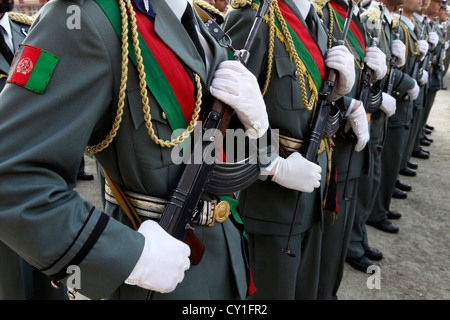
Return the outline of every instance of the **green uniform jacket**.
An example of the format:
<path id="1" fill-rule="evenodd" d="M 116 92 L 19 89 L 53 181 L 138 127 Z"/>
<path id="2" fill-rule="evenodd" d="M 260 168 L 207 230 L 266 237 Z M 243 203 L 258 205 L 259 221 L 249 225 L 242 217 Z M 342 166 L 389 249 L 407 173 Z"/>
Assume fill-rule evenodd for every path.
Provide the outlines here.
<path id="1" fill-rule="evenodd" d="M 26 40 L 27 44 L 46 50 L 60 58 L 44 93 L 40 95 L 15 84 L 7 84 L 0 97 L 0 150 L 0 238 L 31 263 L 46 274 L 56 278 L 65 277 L 68 265 L 79 265 L 81 272 L 81 292 L 93 299 L 109 297 L 120 286 L 125 287 L 132 297 L 143 290 L 134 286 L 123 285 L 139 258 L 144 245 L 144 237 L 126 225 L 128 219 L 117 206 L 109 207 L 108 214 L 84 200 L 73 190 L 80 160 L 86 146 L 100 142 L 111 128 L 116 111 L 121 75 L 121 43 L 107 17 L 93 0 L 63 1 L 54 0 L 46 5 L 34 24 Z M 171 162 L 171 149 L 162 148 L 150 139 L 144 121 L 137 71 L 130 59 L 127 94 L 122 122 L 116 138 L 109 147 L 97 155 L 98 160 L 110 175 L 123 189 L 167 199 L 179 180 L 182 167 Z M 198 274 L 193 266 L 185 275 L 184 283 L 190 283 L 190 274 L 195 273 L 198 278 L 188 289 L 189 295 L 180 294 L 181 298 L 208 298 L 203 289 L 226 267 L 214 263 L 225 257 L 233 262 L 231 273 L 237 283 L 220 285 L 236 285 L 242 298 L 248 290 L 241 248 L 241 236 L 228 219 L 224 224 L 216 224 L 213 228 L 197 227 L 196 232 L 204 236 L 201 240 L 214 254 L 208 259 L 211 276 Z M 199 74 L 204 88 L 208 88 L 213 74 L 208 75 L 200 56 L 188 35 L 165 1 L 154 1 L 153 6 L 156 13 L 154 31 L 191 70 Z M 149 93 L 152 120 L 155 133 L 162 139 L 171 139 L 171 129 L 154 97 Z M 226 53 L 210 35 L 197 15 L 201 31 L 209 43 L 215 57 L 210 70 L 215 70 L 218 64 L 226 58 Z M 68 6 L 75 4 L 80 8 L 81 29 L 67 28 Z M 226 239 L 227 243 L 214 242 L 218 239 Z M 208 263 L 204 260 L 198 267 Z"/>
<path id="2" fill-rule="evenodd" d="M 436 91 L 442 89 L 443 81 L 443 72 L 439 64 L 441 53 L 441 51 L 445 49 L 444 33 L 441 27 L 437 25 L 436 32 L 438 35 L 440 40 L 434 49 L 434 52 L 432 62 L 432 67 L 429 82 L 429 86 L 430 90 L 434 90 Z"/>
<path id="3" fill-rule="evenodd" d="M 271 128 L 278 130 L 280 134 L 304 140 L 308 139 L 310 132 L 309 127 L 312 117 L 312 112 L 305 109 L 302 102 L 302 97 L 295 65 L 291 60 L 284 44 L 275 35 L 274 46 L 274 59 L 269 88 L 264 96 Z M 242 210 L 246 230 L 253 233 L 287 236 L 295 206 L 298 192 L 281 186 L 271 181 L 257 181 L 247 189 L 239 193 L 239 203 Z M 318 162 L 322 169 L 322 180 L 321 188 L 317 188 L 311 193 L 303 193 L 297 222 L 295 226 L 294 233 L 300 233 L 306 231 L 312 223 L 313 219 L 321 219 L 322 203 L 327 171 L 327 151 L 318 156 Z M 232 39 L 234 48 L 243 48 L 246 38 L 255 18 L 256 11 L 249 6 L 230 10 L 227 14 L 224 29 Z M 248 69 L 257 77 L 262 89 L 265 81 L 268 63 L 269 27 L 267 23 L 263 22 L 255 38 L 247 65 Z M 327 35 L 318 23 L 317 34 L 317 42 L 324 56 L 327 49 Z M 301 14 L 290 1 L 283 1 L 302 22 Z M 309 99 L 310 89 L 307 89 Z"/>
<path id="4" fill-rule="evenodd" d="M 405 100 L 405 91 L 401 91 L 397 89 L 398 90 L 394 90 L 392 95 L 397 101 L 395 114 L 390 117 L 389 122 L 389 127 L 397 127 L 405 125 L 409 125 L 412 119 L 413 115 L 413 101 L 409 100 Z M 412 53 L 419 51 L 416 48 L 417 38 L 414 32 L 411 32 L 406 25 L 402 21 L 402 23 L 399 29 L 399 39 L 404 43 L 409 45 L 406 48 L 406 61 L 404 66 L 400 69 L 402 72 L 401 77 L 404 77 L 404 75 L 411 75 L 414 67 L 414 65 L 418 56 Z"/>

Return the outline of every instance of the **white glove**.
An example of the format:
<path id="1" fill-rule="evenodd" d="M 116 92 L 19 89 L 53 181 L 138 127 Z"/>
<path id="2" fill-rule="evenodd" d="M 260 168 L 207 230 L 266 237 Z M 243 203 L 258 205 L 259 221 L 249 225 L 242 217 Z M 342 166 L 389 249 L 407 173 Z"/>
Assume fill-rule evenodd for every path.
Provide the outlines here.
<path id="1" fill-rule="evenodd" d="M 444 47 L 445 45 L 444 49 L 446 52 L 449 47 L 449 44 L 450 40 L 448 40 L 447 42 L 446 40 Z"/>
<path id="2" fill-rule="evenodd" d="M 365 109 L 364 108 L 363 103 L 359 100 L 359 106 L 353 111 L 350 114 L 347 118 L 346 126 L 344 131 L 349 132 L 350 126 L 358 139 L 355 147 L 355 151 L 359 152 L 363 150 L 369 140 L 370 136 L 368 125 L 368 121 Z"/>
<path id="3" fill-rule="evenodd" d="M 128 284 L 136 285 L 143 288 L 156 291 L 162 293 L 168 293 L 174 290 L 178 284 L 183 280 L 185 271 L 189 269 L 190 265 L 189 257 L 190 253 L 190 248 L 184 243 L 174 238 L 165 231 L 155 221 L 149 220 L 145 220 L 141 225 L 138 230 L 145 238 L 145 244 L 142 254 L 129 277 L 125 282 Z"/>
<path id="4" fill-rule="evenodd" d="M 422 61 L 427 53 L 429 48 L 429 45 L 427 41 L 425 40 L 418 40 L 417 45 L 418 43 L 418 49 L 421 54 L 420 57 L 421 57 L 420 60 Z"/>
<path id="5" fill-rule="evenodd" d="M 280 157 L 275 160 L 277 162 L 272 180 L 280 185 L 290 189 L 293 189 L 298 191 L 311 193 L 315 188 L 320 187 L 321 175 L 321 167 L 318 165 L 305 159 L 299 152 L 294 152 L 285 159 Z"/>
<path id="6" fill-rule="evenodd" d="M 426 70 L 423 70 L 423 73 L 421 78 L 418 82 L 420 86 L 422 86 L 428 83 L 429 74 L 428 73 Z"/>
<path id="7" fill-rule="evenodd" d="M 415 79 L 414 82 L 414 86 L 406 91 L 409 96 L 411 101 L 412 100 L 416 100 L 419 94 L 420 89 Z"/>
<path id="8" fill-rule="evenodd" d="M 383 92 L 382 93 L 382 104 L 380 108 L 386 115 L 386 117 L 391 117 L 396 111 L 396 99 L 387 93 Z"/>
<path id="9" fill-rule="evenodd" d="M 338 96 L 342 96 L 350 92 L 354 84 L 355 80 L 354 63 L 353 56 L 345 46 L 339 45 L 329 49 L 325 61 L 326 66 L 337 71 L 339 73 L 339 77 L 338 82 L 335 88 L 335 91 Z"/>
<path id="10" fill-rule="evenodd" d="M 428 42 L 430 43 L 431 47 L 431 49 L 434 49 L 436 46 L 439 40 L 439 37 L 437 33 L 432 31 L 428 35 Z"/>
<path id="11" fill-rule="evenodd" d="M 374 75 L 376 81 L 381 79 L 386 75 L 387 71 L 386 55 L 377 47 L 368 47 L 366 50 L 365 61 L 368 67 L 374 71 Z"/>
<path id="12" fill-rule="evenodd" d="M 397 57 L 396 65 L 400 68 L 405 64 L 406 60 L 405 53 L 406 55 L 406 47 L 404 43 L 400 40 L 399 41 L 398 39 L 393 41 L 391 47 L 392 55 L 396 57 Z"/>
<path id="13" fill-rule="evenodd" d="M 210 89 L 212 95 L 219 100 L 227 104 L 234 109 L 239 119 L 246 128 L 248 136 L 253 139 L 261 137 L 266 131 L 269 123 L 265 104 L 256 77 L 243 65 L 239 61 L 222 61 L 215 72 Z"/>

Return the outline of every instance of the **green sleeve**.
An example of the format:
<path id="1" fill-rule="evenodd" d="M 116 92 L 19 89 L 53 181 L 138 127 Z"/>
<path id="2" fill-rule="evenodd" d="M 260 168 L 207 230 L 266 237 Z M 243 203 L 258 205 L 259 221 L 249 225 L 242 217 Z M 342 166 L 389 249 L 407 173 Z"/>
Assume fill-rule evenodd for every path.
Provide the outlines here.
<path id="1" fill-rule="evenodd" d="M 81 5 L 81 29 L 67 29 L 68 7 L 74 2 L 52 1 L 46 5 L 24 43 L 49 52 L 59 57 L 59 61 L 43 94 L 38 94 L 16 84 L 7 84 L 1 95 L 0 104 L 0 151 L 0 239 L 34 266 L 54 279 L 66 278 L 68 265 L 77 265 L 81 272 L 81 293 L 95 299 L 108 297 L 128 277 L 141 254 L 145 241 L 142 235 L 110 217 L 84 200 L 74 190 L 78 168 L 86 146 L 94 129 L 112 105 L 112 69 L 110 54 L 106 48 L 105 40 L 98 30 L 94 16 L 98 18 L 100 9 L 91 4 L 88 9 Z"/>

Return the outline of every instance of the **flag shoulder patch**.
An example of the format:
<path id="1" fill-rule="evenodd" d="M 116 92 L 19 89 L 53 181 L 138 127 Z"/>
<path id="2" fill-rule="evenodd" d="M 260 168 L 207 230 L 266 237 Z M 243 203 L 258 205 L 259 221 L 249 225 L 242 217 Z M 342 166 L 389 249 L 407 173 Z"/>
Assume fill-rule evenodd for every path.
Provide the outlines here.
<path id="1" fill-rule="evenodd" d="M 7 80 L 7 83 L 12 83 L 21 86 L 39 94 L 43 94 L 52 76 L 54 70 L 59 60 L 58 57 L 44 50 L 28 45 L 20 44 L 18 49 L 14 57 Z"/>

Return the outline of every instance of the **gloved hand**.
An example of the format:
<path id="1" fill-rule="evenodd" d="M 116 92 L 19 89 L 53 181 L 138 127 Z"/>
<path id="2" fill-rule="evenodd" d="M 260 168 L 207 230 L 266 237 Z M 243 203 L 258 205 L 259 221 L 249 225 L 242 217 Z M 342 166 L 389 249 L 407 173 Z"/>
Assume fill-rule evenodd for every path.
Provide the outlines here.
<path id="1" fill-rule="evenodd" d="M 429 48 L 429 45 L 427 41 L 425 40 L 418 40 L 418 49 L 421 54 L 420 56 L 420 60 L 422 61 L 427 53 Z"/>
<path id="2" fill-rule="evenodd" d="M 387 93 L 383 92 L 382 93 L 382 104 L 380 108 L 386 115 L 386 117 L 391 117 L 394 113 L 395 115 L 396 107 L 396 99 Z"/>
<path id="3" fill-rule="evenodd" d="M 391 49 L 392 55 L 396 57 L 397 58 L 396 65 L 396 66 L 400 68 L 405 64 L 406 60 L 405 53 L 406 55 L 406 47 L 404 43 L 400 40 L 396 39 L 398 40 L 394 40 L 391 45 Z"/>
<path id="4" fill-rule="evenodd" d="M 358 103 L 358 106 L 350 114 L 347 118 L 347 122 L 344 131 L 347 132 L 351 127 L 358 139 L 355 147 L 355 151 L 359 152 L 363 150 L 369 140 L 370 136 L 368 128 L 368 122 L 366 112 L 363 105 L 362 101 L 356 101 L 355 104 Z"/>
<path id="5" fill-rule="evenodd" d="M 339 45 L 329 49 L 325 61 L 326 66 L 332 69 L 335 69 L 339 74 L 339 79 L 337 84 L 335 88 L 335 92 L 338 96 L 342 96 L 350 92 L 354 84 L 355 80 L 354 63 L 353 56 L 345 46 Z"/>
<path id="6" fill-rule="evenodd" d="M 428 73 L 426 70 L 423 70 L 423 73 L 421 78 L 418 82 L 420 86 L 422 86 L 428 83 L 429 74 Z"/>
<path id="7" fill-rule="evenodd" d="M 428 42 L 430 43 L 431 47 L 430 49 L 433 50 L 436 46 L 439 40 L 439 37 L 437 33 L 432 31 L 428 33 Z"/>
<path id="8" fill-rule="evenodd" d="M 298 191 L 311 193 L 315 188 L 320 187 L 321 173 L 321 167 L 318 165 L 305 159 L 299 152 L 294 152 L 285 159 L 280 157 L 276 160 L 277 162 L 274 168 L 274 172 L 272 180 L 280 185 L 290 189 L 293 189 Z"/>
<path id="9" fill-rule="evenodd" d="M 190 253 L 190 248 L 184 243 L 174 238 L 165 231 L 155 221 L 149 220 L 145 220 L 137 231 L 145 236 L 145 244 L 142 254 L 129 277 L 125 282 L 128 284 L 132 284 L 149 290 L 153 290 L 162 293 L 168 293 L 174 290 L 178 284 L 183 280 L 185 271 L 189 269 L 190 265 L 189 257 Z"/>
<path id="10" fill-rule="evenodd" d="M 368 67 L 373 70 L 374 74 L 375 80 L 379 80 L 381 79 L 386 75 L 387 71 L 386 55 L 377 47 L 368 47 L 366 50 L 365 61 Z"/>
<path id="11" fill-rule="evenodd" d="M 449 49 L 450 43 L 449 45 L 450 41 L 449 39 L 448 41 L 446 41 L 444 46 L 444 50 L 447 51 L 448 47 Z"/>
<path id="12" fill-rule="evenodd" d="M 261 137 L 266 131 L 269 123 L 265 104 L 256 77 L 243 65 L 239 61 L 223 61 L 218 67 L 214 74 L 210 90 L 211 94 L 219 100 L 227 104 L 234 109 L 239 119 L 246 128 L 248 136 L 253 139 Z"/>
<path id="13" fill-rule="evenodd" d="M 420 89 L 415 79 L 414 82 L 414 86 L 407 90 L 407 94 L 409 95 L 411 101 L 412 100 L 416 100 L 419 94 Z"/>

